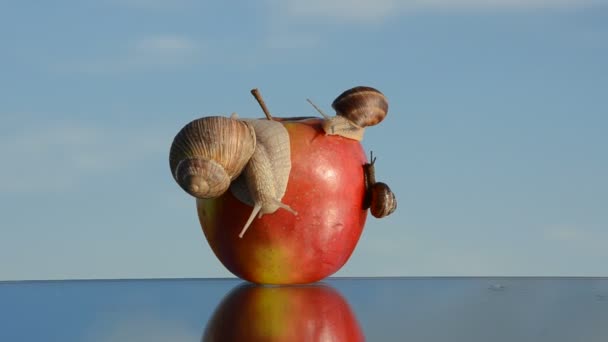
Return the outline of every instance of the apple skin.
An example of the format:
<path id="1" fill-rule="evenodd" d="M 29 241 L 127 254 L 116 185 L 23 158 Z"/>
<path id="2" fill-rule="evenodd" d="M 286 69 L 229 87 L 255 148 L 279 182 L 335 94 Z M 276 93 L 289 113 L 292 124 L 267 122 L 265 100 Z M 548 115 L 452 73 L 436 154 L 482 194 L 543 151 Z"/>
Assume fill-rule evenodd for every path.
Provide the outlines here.
<path id="1" fill-rule="evenodd" d="M 197 210 L 202 229 L 212 250 L 225 267 L 236 276 L 254 283 L 269 284 L 299 284 L 316 282 L 338 271 L 347 261 L 353 252 L 361 235 L 368 212 L 363 209 L 365 190 L 363 166 L 368 160 L 360 142 L 338 136 L 326 136 L 321 127 L 322 120 L 317 118 L 285 118 L 280 120 L 289 132 L 292 166 L 286 191 L 282 201 L 298 212 L 297 216 L 283 209 L 255 219 L 242 239 L 238 236 L 253 208 L 237 200 L 229 190 L 217 199 L 197 199 Z"/>
<path id="2" fill-rule="evenodd" d="M 287 341 L 291 342 L 304 341 L 365 341 L 364 335 L 355 315 L 346 301 L 336 290 L 329 286 L 320 284 L 272 287 L 249 284 L 245 284 L 237 287 L 228 294 L 218 306 L 207 324 L 201 341 Z"/>

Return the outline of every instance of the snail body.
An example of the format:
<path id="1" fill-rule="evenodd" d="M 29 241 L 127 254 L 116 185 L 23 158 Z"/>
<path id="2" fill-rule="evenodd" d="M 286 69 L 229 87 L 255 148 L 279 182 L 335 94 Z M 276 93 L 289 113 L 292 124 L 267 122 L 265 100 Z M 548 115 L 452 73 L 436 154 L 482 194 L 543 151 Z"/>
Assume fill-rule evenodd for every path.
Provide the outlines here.
<path id="1" fill-rule="evenodd" d="M 241 201 L 253 207 L 251 214 L 238 237 L 242 237 L 256 216 L 259 218 L 265 214 L 273 213 L 280 208 L 287 210 L 294 214 L 298 214 L 292 208 L 281 202 L 286 190 L 291 168 L 291 163 L 289 135 L 284 125 L 279 122 L 271 120 L 260 119 L 258 120 L 246 120 L 254 129 L 256 135 L 257 143 L 255 150 L 242 175 L 231 186 L 232 193 Z"/>
<path id="2" fill-rule="evenodd" d="M 189 123 L 180 130 L 174 139 L 170 151 L 169 160 L 171 172 L 177 183 L 189 194 L 198 198 L 211 198 L 220 196 L 229 188 L 230 182 L 240 175 L 253 154 L 256 144 L 256 137 L 253 127 L 239 120 L 218 116 L 199 118 Z"/>
<path id="3" fill-rule="evenodd" d="M 376 125 L 382 121 L 386 116 L 388 112 L 388 102 L 385 96 L 379 91 L 371 87 L 362 86 L 358 86 L 345 91 L 341 94 L 333 101 L 332 106 L 336 112 L 336 116 L 330 117 L 321 112 L 325 119 L 323 125 L 323 129 L 327 135 L 337 135 L 356 140 L 362 141 L 365 127 Z"/>

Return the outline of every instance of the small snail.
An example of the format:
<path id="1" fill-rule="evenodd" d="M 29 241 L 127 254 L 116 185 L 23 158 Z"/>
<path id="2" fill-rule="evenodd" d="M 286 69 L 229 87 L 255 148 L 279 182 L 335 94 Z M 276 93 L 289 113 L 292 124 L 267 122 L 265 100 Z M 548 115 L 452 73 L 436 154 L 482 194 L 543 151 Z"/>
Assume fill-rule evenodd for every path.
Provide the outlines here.
<path id="1" fill-rule="evenodd" d="M 385 96 L 379 91 L 373 88 L 364 86 L 358 86 L 345 91 L 341 94 L 333 101 L 332 106 L 336 111 L 336 116 L 330 117 L 322 112 L 317 106 L 313 105 L 325 119 L 323 125 L 323 129 L 327 135 L 337 135 L 356 140 L 362 141 L 365 127 L 375 125 L 382 121 L 386 116 L 388 111 L 388 102 Z"/>
<path id="2" fill-rule="evenodd" d="M 172 174 L 177 183 L 189 194 L 198 198 L 211 198 L 220 196 L 229 188 L 230 184 L 242 171 L 253 154 L 256 144 L 256 137 L 253 127 L 241 121 L 224 117 L 214 116 L 201 118 L 190 122 L 180 130 L 174 139 L 170 151 L 169 161 Z"/>
<path id="3" fill-rule="evenodd" d="M 366 189 L 366 194 L 364 200 L 364 209 L 369 208 L 373 216 L 377 218 L 381 218 L 390 215 L 396 210 L 397 204 L 396 197 L 389 187 L 384 183 L 375 181 L 375 163 L 376 159 L 371 152 L 370 155 L 370 163 L 363 164 Z"/>

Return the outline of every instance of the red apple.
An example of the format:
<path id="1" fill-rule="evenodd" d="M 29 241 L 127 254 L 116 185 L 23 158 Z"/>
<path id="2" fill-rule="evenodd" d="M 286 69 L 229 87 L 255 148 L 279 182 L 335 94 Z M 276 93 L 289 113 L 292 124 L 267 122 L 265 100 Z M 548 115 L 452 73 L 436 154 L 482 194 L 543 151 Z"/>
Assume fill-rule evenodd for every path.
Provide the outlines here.
<path id="1" fill-rule="evenodd" d="M 207 324 L 201 341 L 287 341 L 291 342 L 302 341 L 364 341 L 364 336 L 355 316 L 348 304 L 337 291 L 328 286 L 320 285 L 269 287 L 252 285 L 245 285 L 237 288 L 229 293 L 216 309 L 212 317 Z"/>
<path id="2" fill-rule="evenodd" d="M 286 192 L 281 201 L 297 211 L 297 216 L 283 209 L 255 219 L 242 239 L 239 235 L 253 208 L 236 199 L 229 190 L 221 197 L 210 199 L 197 199 L 197 206 L 200 223 L 207 240 L 214 253 L 227 269 L 240 278 L 256 283 L 273 284 L 294 284 L 315 282 L 336 272 L 344 265 L 353 252 L 362 232 L 368 212 L 363 207 L 365 190 L 363 166 L 368 160 L 360 142 L 338 136 L 326 136 L 322 129 L 321 119 L 313 118 L 301 119 L 280 119 L 289 133 L 292 165 Z"/>

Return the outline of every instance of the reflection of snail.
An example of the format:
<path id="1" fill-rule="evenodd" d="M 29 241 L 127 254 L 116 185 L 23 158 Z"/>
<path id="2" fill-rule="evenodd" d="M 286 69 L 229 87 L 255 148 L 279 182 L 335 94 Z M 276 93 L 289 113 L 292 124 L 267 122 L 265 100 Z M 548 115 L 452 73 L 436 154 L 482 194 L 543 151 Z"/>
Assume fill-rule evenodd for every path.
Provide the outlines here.
<path id="1" fill-rule="evenodd" d="M 297 213 L 281 201 L 286 189 L 291 167 L 289 135 L 284 126 L 279 122 L 265 119 L 251 120 L 240 120 L 233 118 L 217 117 L 207 117 L 195 120 L 185 126 L 176 136 L 170 150 L 170 168 L 175 180 L 186 192 L 198 198 L 209 198 L 218 197 L 228 190 L 232 181 L 236 180 L 231 189 L 238 199 L 253 206 L 253 210 L 240 235 L 241 238 L 257 214 L 260 218 L 263 214 L 275 212 L 279 208 L 283 208 L 295 214 Z"/>
<path id="2" fill-rule="evenodd" d="M 336 116 L 330 117 L 324 113 L 313 104 L 313 105 L 325 119 L 323 125 L 323 129 L 327 135 L 338 135 L 359 141 L 361 141 L 363 137 L 365 127 L 375 125 L 382 121 L 386 116 L 388 111 L 388 102 L 385 96 L 379 91 L 373 88 L 364 86 L 358 86 L 345 91 L 341 94 L 333 101 L 332 106 L 336 111 Z"/>
<path id="3" fill-rule="evenodd" d="M 387 184 L 380 182 L 376 182 L 375 177 L 375 168 L 374 166 L 376 159 L 370 152 L 370 163 L 364 164 L 364 171 L 366 187 L 366 193 L 364 201 L 364 209 L 369 208 L 373 216 L 377 218 L 381 218 L 390 215 L 396 210 L 397 204 L 396 197 Z"/>

